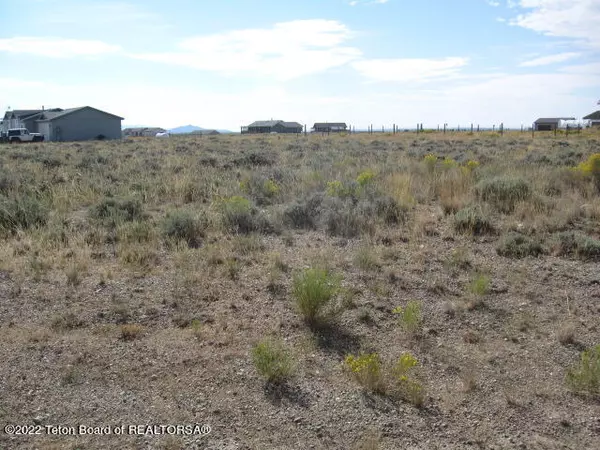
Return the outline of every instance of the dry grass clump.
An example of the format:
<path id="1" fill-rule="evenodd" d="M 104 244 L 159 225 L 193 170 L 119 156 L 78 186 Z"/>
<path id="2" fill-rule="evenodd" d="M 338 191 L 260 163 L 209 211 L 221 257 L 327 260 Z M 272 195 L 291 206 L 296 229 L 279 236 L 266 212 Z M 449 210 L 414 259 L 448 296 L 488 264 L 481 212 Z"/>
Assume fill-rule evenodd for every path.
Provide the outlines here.
<path id="1" fill-rule="evenodd" d="M 596 260 L 600 259 L 600 240 L 594 239 L 584 234 L 574 231 L 566 231 L 556 234 L 553 238 L 552 247 L 555 254 L 559 256 L 569 256 L 584 260 Z"/>
<path id="2" fill-rule="evenodd" d="M 49 212 L 47 206 L 39 199 L 31 195 L 23 194 L 14 197 L 6 197 L 0 194 L 0 234 L 13 234 L 20 230 L 26 230 L 35 227 L 43 226 L 48 222 Z"/>
<path id="3" fill-rule="evenodd" d="M 131 341 L 140 338 L 142 335 L 144 330 L 142 326 L 137 324 L 125 324 L 120 326 L 120 334 L 121 338 L 125 341 Z"/>
<path id="4" fill-rule="evenodd" d="M 495 229 L 492 222 L 480 206 L 474 205 L 462 209 L 455 214 L 453 222 L 454 228 L 457 232 L 474 235 L 478 235 L 494 233 Z"/>
<path id="5" fill-rule="evenodd" d="M 208 225 L 206 219 L 192 215 L 189 211 L 174 211 L 168 214 L 163 221 L 162 228 L 163 237 L 175 241 L 183 241 L 191 248 L 198 248 L 202 244 L 202 240 L 205 236 L 206 230 Z"/>

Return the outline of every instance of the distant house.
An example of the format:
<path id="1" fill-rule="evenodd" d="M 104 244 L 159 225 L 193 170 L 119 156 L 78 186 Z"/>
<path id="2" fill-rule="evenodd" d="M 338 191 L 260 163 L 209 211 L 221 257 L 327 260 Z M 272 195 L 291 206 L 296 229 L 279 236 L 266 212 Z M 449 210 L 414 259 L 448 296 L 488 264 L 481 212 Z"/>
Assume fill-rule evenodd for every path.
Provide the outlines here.
<path id="1" fill-rule="evenodd" d="M 537 131 L 552 131 L 558 129 L 563 121 L 571 120 L 575 120 L 575 118 L 569 117 L 570 118 L 564 117 L 560 117 L 558 118 L 541 118 L 537 119 L 534 123 L 534 129 Z"/>
<path id="2" fill-rule="evenodd" d="M 287 122 L 280 120 L 271 120 L 269 121 L 256 121 L 246 127 L 242 127 L 242 133 L 256 134 L 265 133 L 302 133 L 303 129 L 303 125 L 296 122 Z"/>
<path id="3" fill-rule="evenodd" d="M 8 129 L 17 128 L 27 128 L 29 132 L 38 132 L 37 120 L 45 113 L 52 112 L 59 112 L 64 110 L 57 108 L 45 110 L 43 109 L 19 110 L 10 110 L 6 112 L 0 125 L 0 131 L 8 131 Z"/>
<path id="4" fill-rule="evenodd" d="M 72 141 L 102 139 L 118 139 L 122 138 L 121 122 L 124 118 L 87 106 L 75 108 L 65 109 L 60 108 L 35 110 L 12 110 L 5 113 L 1 126 L 3 131 L 13 128 L 27 128 L 30 132 L 41 133 L 46 141 Z"/>
<path id="5" fill-rule="evenodd" d="M 314 132 L 320 132 L 324 133 L 337 132 L 343 132 L 347 131 L 347 127 L 346 123 L 315 123 L 311 130 Z"/>
<path id="6" fill-rule="evenodd" d="M 582 118 L 584 119 L 582 120 L 589 120 L 592 127 L 600 127 L 600 110 L 586 116 Z"/>
<path id="7" fill-rule="evenodd" d="M 166 131 L 165 129 L 158 127 L 141 127 L 139 128 L 125 128 L 123 131 L 123 135 L 126 137 L 155 137 L 159 133 L 165 133 Z"/>

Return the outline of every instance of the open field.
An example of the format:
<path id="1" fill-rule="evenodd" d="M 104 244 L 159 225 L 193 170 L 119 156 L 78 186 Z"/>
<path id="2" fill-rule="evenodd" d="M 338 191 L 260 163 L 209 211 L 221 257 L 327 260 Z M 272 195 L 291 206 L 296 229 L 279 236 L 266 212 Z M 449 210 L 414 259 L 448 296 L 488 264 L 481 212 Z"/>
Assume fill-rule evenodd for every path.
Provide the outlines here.
<path id="1" fill-rule="evenodd" d="M 268 449 L 600 449 L 600 347 L 584 371 L 578 366 L 583 351 L 600 343 L 600 171 L 572 169 L 600 151 L 600 133 L 588 130 L 576 136 L 560 137 L 514 133 L 363 135 L 341 136 L 224 136 L 79 143 L 47 143 L 0 147 L 0 424 L 87 426 L 211 424 L 210 435 L 9 436 L 0 430 L 0 448 L 37 449 L 153 448 Z"/>

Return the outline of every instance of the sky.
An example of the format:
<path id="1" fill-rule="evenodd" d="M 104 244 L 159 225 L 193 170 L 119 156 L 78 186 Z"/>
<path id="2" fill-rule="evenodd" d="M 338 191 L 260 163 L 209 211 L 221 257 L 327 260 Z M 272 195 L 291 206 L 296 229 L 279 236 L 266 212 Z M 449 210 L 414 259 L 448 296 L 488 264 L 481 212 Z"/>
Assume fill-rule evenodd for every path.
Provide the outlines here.
<path id="1" fill-rule="evenodd" d="M 474 125 L 516 127 L 529 125 L 539 117 L 582 117 L 600 108 L 600 0 L 305 0 L 301 1 L 249 0 L 115 0 L 0 0 L 0 110 L 90 106 L 124 117 L 123 125 L 159 126 L 165 128 L 191 124 L 207 128 L 238 130 L 256 120 L 278 119 L 311 125 L 317 122 L 345 122 L 359 129 L 369 126 L 434 127 L 447 123 L 449 127 Z"/>

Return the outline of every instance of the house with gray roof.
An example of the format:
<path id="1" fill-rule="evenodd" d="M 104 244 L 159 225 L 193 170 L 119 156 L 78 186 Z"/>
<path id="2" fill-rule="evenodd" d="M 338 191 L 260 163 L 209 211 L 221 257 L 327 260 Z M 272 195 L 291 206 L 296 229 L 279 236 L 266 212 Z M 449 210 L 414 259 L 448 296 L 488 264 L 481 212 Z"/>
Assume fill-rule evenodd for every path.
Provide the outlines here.
<path id="1" fill-rule="evenodd" d="M 571 120 L 576 120 L 572 117 L 558 117 L 556 118 L 541 118 L 537 119 L 534 123 L 534 127 L 535 131 L 553 131 L 560 128 L 561 122 Z"/>
<path id="2" fill-rule="evenodd" d="M 600 110 L 597 111 L 584 117 L 583 116 L 583 120 L 587 120 L 590 121 L 590 125 L 593 127 L 600 127 Z"/>
<path id="3" fill-rule="evenodd" d="M 330 123 L 326 122 L 324 123 L 315 123 L 311 130 L 314 132 L 328 133 L 335 132 L 343 132 L 347 131 L 347 127 L 346 123 L 338 123 L 334 122 Z"/>
<path id="4" fill-rule="evenodd" d="M 135 128 L 127 128 L 123 129 L 123 135 L 126 137 L 155 137 L 157 133 L 164 133 L 168 130 L 158 127 L 139 127 Z"/>
<path id="5" fill-rule="evenodd" d="M 14 128 L 27 128 L 29 132 L 38 132 L 36 120 L 39 119 L 44 112 L 48 112 L 63 111 L 59 108 L 46 110 L 42 109 L 12 110 L 7 110 L 0 124 L 0 130 L 5 132 Z"/>
<path id="6" fill-rule="evenodd" d="M 75 141 L 99 139 L 121 139 L 122 135 L 121 126 L 122 117 L 87 106 L 65 109 L 60 108 L 33 110 L 12 110 L 5 113 L 1 126 L 3 131 L 13 128 L 27 128 L 29 132 L 35 132 L 44 135 L 44 141 Z"/>
<path id="7" fill-rule="evenodd" d="M 265 133 L 302 133 L 303 129 L 303 125 L 297 122 L 288 122 L 281 120 L 269 120 L 267 121 L 255 121 L 246 127 L 242 127 L 242 133 L 256 134 Z"/>

